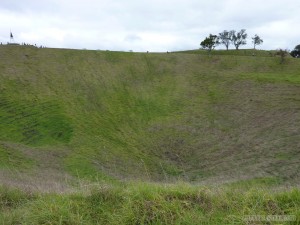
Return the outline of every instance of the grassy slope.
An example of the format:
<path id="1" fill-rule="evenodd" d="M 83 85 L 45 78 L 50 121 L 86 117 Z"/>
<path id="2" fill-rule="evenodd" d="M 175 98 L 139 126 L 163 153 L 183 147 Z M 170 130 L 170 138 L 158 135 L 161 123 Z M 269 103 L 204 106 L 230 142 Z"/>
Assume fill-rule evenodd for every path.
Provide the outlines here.
<path id="1" fill-rule="evenodd" d="M 144 178 L 154 180 L 184 179 L 191 181 L 237 180 L 241 178 L 248 179 L 259 176 L 275 177 L 282 181 L 294 182 L 299 180 L 299 131 L 300 123 L 299 98 L 300 88 L 299 61 L 290 58 L 281 66 L 278 58 L 270 57 L 208 56 L 193 54 L 153 54 L 68 50 L 44 49 L 16 46 L 3 46 L 0 50 L 0 91 L 0 126 L 1 160 L 7 161 L 7 154 L 24 155 L 33 168 L 46 167 L 53 169 L 53 164 L 60 164 L 63 170 L 77 176 L 103 178 L 117 177 L 126 178 Z M 11 161 L 17 168 L 25 165 Z M 45 157 L 52 164 L 44 165 Z"/>
<path id="2" fill-rule="evenodd" d="M 281 185 L 299 185 L 300 61 L 289 59 L 281 65 L 276 57 L 243 57 L 232 55 L 216 55 L 210 56 L 199 54 L 152 54 L 48 49 L 38 49 L 20 46 L 0 46 L 0 180 L 1 184 L 19 187 L 28 191 L 22 192 L 4 188 L 0 189 L 0 221 L 7 224 L 178 224 L 250 224 L 245 219 L 247 215 L 294 215 L 296 219 L 292 224 L 300 224 L 300 194 L 298 190 L 270 193 L 265 188 L 275 190 Z M 174 185 L 111 182 L 117 178 L 134 178 L 169 182 L 175 179 L 213 184 L 230 182 L 221 188 L 206 188 L 184 184 Z M 33 194 L 32 189 L 44 192 L 68 192 L 71 186 L 79 186 L 73 176 L 97 179 L 97 187 L 90 193 L 90 187 L 79 185 L 80 191 L 73 194 Z"/>
<path id="3" fill-rule="evenodd" d="M 207 50 L 200 49 L 196 49 L 194 50 L 190 50 L 174 52 L 175 53 L 183 53 L 192 54 L 209 55 L 207 54 L 216 55 L 224 55 L 243 56 L 250 56 L 269 57 L 274 57 L 274 56 L 276 53 L 276 51 L 272 50 L 268 51 L 264 50 L 250 49 L 241 49 L 237 50 L 233 49 L 225 50 L 214 50 L 209 53 Z M 290 57 L 292 56 L 288 56 L 286 57 Z"/>

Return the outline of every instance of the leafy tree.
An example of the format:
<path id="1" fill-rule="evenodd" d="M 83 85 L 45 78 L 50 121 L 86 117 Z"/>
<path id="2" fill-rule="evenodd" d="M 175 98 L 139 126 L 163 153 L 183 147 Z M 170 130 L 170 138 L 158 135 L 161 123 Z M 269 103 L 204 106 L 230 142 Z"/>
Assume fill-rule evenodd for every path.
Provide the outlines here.
<path id="1" fill-rule="evenodd" d="M 246 29 L 240 29 L 242 30 L 237 33 L 235 32 L 237 31 L 233 31 L 232 41 L 235 46 L 236 50 L 238 50 L 240 45 L 245 45 L 247 43 L 246 40 L 247 36 Z"/>
<path id="2" fill-rule="evenodd" d="M 290 54 L 291 54 L 291 56 L 296 58 L 300 58 L 300 44 L 298 45 L 293 49 L 295 50 L 292 50 Z"/>
<path id="3" fill-rule="evenodd" d="M 254 37 L 252 37 L 252 40 L 254 41 L 252 41 L 254 45 L 254 50 L 257 44 L 258 45 L 259 45 L 263 43 L 263 41 L 256 33 Z"/>
<path id="4" fill-rule="evenodd" d="M 225 45 L 226 49 L 227 51 L 229 47 L 229 46 L 232 42 L 232 38 L 234 33 L 234 30 L 229 31 L 225 30 L 221 33 L 219 33 L 219 37 L 220 43 L 221 44 Z"/>
<path id="5" fill-rule="evenodd" d="M 219 43 L 218 37 L 219 36 L 215 35 L 210 34 L 208 38 L 207 36 L 200 44 L 201 45 L 203 49 L 207 49 L 209 52 L 215 48 Z"/>

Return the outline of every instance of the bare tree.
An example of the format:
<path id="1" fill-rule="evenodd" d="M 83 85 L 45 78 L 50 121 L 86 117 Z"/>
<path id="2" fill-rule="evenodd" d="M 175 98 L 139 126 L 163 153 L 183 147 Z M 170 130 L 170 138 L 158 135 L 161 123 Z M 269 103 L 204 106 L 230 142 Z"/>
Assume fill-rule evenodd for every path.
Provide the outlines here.
<path id="1" fill-rule="evenodd" d="M 221 33 L 219 33 L 219 37 L 220 43 L 221 44 L 225 45 L 226 49 L 227 51 L 229 47 L 229 46 L 232 42 L 232 38 L 234 33 L 234 30 L 229 31 L 225 30 Z"/>
<path id="2" fill-rule="evenodd" d="M 256 33 L 254 37 L 252 37 L 252 40 L 254 41 L 252 41 L 254 45 L 254 50 L 257 44 L 258 45 L 259 45 L 263 43 L 263 41 Z"/>
<path id="3" fill-rule="evenodd" d="M 236 50 L 238 50 L 240 46 L 241 45 L 245 45 L 247 43 L 246 40 L 247 36 L 246 29 L 240 29 L 242 30 L 237 33 L 235 32 L 237 31 L 233 31 L 232 41 L 235 46 Z"/>

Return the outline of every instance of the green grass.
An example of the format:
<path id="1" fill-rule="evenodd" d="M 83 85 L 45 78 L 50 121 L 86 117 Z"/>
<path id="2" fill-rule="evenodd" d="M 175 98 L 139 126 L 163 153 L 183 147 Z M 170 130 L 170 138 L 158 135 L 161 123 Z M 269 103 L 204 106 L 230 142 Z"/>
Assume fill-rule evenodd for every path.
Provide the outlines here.
<path id="1" fill-rule="evenodd" d="M 194 54 L 207 55 L 214 56 L 212 55 L 217 55 L 228 56 L 226 55 L 235 56 L 242 56 L 261 57 L 275 57 L 279 58 L 280 57 L 276 56 L 276 50 L 272 50 L 266 51 L 267 50 L 249 49 L 243 49 L 235 50 L 237 49 L 222 50 L 219 49 L 208 52 L 207 50 L 199 49 L 194 49 L 196 50 L 191 50 L 175 52 L 173 53 L 181 53 Z M 287 58 L 289 58 L 292 56 L 288 55 Z"/>
<path id="2" fill-rule="evenodd" d="M 198 49 L 196 50 L 191 50 L 175 52 L 176 53 L 181 53 L 196 54 L 209 55 L 207 54 L 214 55 L 222 55 L 241 56 L 248 56 L 257 57 L 255 56 L 262 57 L 274 57 L 274 55 L 276 51 L 272 50 L 272 51 L 259 50 L 255 49 L 241 49 L 237 50 L 233 49 L 225 50 L 214 50 L 209 53 L 207 50 Z"/>
<path id="3" fill-rule="evenodd" d="M 25 171 L 34 167 L 36 163 L 35 162 L 34 160 L 29 158 L 24 154 L 21 152 L 9 147 L 4 144 L 1 144 L 0 147 L 0 169 L 24 170 Z"/>
<path id="4" fill-rule="evenodd" d="M 141 183 L 136 182 L 116 186 L 102 186 L 94 187 L 90 194 L 79 193 L 73 194 L 46 194 L 40 195 L 21 192 L 17 190 L 10 190 L 2 188 L 0 194 L 1 203 L 0 214 L 1 221 L 5 224 L 112 224 L 249 224 L 251 221 L 246 222 L 248 217 L 254 215 L 268 216 L 272 215 L 289 216 L 290 220 L 282 224 L 300 224 L 300 193 L 297 189 L 271 194 L 266 190 L 258 189 L 253 189 L 234 191 L 225 188 L 212 190 L 206 187 L 192 186 L 184 183 L 173 185 L 164 185 Z M 268 221 L 255 221 L 260 224 Z M 271 221 L 272 225 L 275 221 Z"/>
<path id="5" fill-rule="evenodd" d="M 69 120 L 61 111 L 60 107 L 56 103 L 46 102 L 41 102 L 21 100 L 16 100 L 12 101 L 7 97 L 2 97 L 0 100 L 0 115 L 1 113 L 0 122 L 0 139 L 8 141 L 13 141 L 30 145 L 42 145 L 45 143 L 50 144 L 54 144 L 57 142 L 68 143 L 72 135 L 72 127 Z"/>
<path id="6" fill-rule="evenodd" d="M 25 46 L 2 46 L 0 48 L 0 181 L 2 185 L 0 192 L 0 221 L 4 224 L 250 224 L 244 219 L 251 215 L 292 215 L 297 219 L 283 224 L 300 224 L 300 194 L 297 188 L 299 184 L 300 156 L 299 150 L 300 124 L 299 97 L 300 61 L 289 57 L 281 65 L 279 57 L 274 57 L 267 51 L 259 51 L 247 50 L 213 51 L 211 55 L 199 50 L 165 54 L 151 53 L 134 53 L 103 51 L 87 51 L 63 49 L 41 49 Z M 23 190 L 14 190 L 11 186 L 16 186 Z M 266 221 L 253 224 L 268 224 Z"/>
<path id="7" fill-rule="evenodd" d="M 278 187 L 283 181 L 276 177 L 260 177 L 256 178 L 244 180 L 241 180 L 234 182 L 226 184 L 226 186 L 228 186 L 233 189 L 236 188 L 244 188 L 244 189 L 256 187 L 257 188 L 263 188 Z"/>
<path id="8" fill-rule="evenodd" d="M 260 76 L 257 76 L 257 74 L 249 74 L 245 73 L 247 74 L 243 74 L 240 76 L 244 79 L 252 79 L 258 82 L 271 83 L 279 83 L 296 84 L 300 84 L 300 79 L 298 74 L 294 73 L 289 74 L 275 73 L 261 73 Z"/>
<path id="9" fill-rule="evenodd" d="M 293 169 L 287 165 L 297 162 L 299 155 L 296 150 L 300 124 L 298 107 L 299 61 L 290 57 L 282 65 L 278 57 L 267 57 L 268 51 L 257 51 L 257 57 L 248 56 L 252 50 L 214 51 L 213 55 L 209 56 L 200 51 L 190 51 L 186 53 L 154 54 L 99 51 L 91 51 L 48 49 L 39 49 L 23 46 L 2 46 L 0 50 L 0 142 L 14 144 L 23 144 L 34 152 L 39 148 L 47 148 L 50 155 L 52 149 L 64 149 L 60 154 L 58 150 L 56 158 L 62 160 L 64 170 L 72 175 L 94 179 L 100 177 L 153 180 L 157 181 L 168 180 L 204 181 L 219 176 L 226 180 L 238 167 L 245 178 L 251 178 L 259 171 L 249 170 L 248 166 L 252 165 L 257 169 L 264 161 L 268 164 L 261 170 L 262 174 L 287 179 L 287 173 L 292 181 L 297 181 L 297 176 L 293 175 L 297 168 Z M 281 159 L 275 156 L 283 152 L 296 157 L 287 157 L 280 169 L 274 165 Z M 260 117 L 262 126 L 253 126 Z"/>

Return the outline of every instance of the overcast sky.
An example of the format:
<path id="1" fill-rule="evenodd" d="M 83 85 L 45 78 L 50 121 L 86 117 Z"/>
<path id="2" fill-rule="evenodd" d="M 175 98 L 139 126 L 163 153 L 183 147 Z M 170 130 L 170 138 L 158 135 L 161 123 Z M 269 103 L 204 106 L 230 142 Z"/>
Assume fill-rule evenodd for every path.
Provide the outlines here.
<path id="1" fill-rule="evenodd" d="M 300 44 L 300 0 L 188 0 L 0 0 L 0 41 L 6 44 L 9 40 L 10 29 L 14 37 L 14 41 L 20 43 L 24 42 L 51 47 L 66 48 L 137 51 L 170 51 L 190 49 L 196 49 L 200 47 L 200 42 L 211 33 L 216 35 L 224 30 L 235 30 L 246 29 L 248 36 L 248 44 L 242 48 L 252 48 L 252 37 L 257 33 L 265 42 L 257 48 L 264 49 L 272 49 L 283 48 L 293 49 L 295 45 Z"/>

